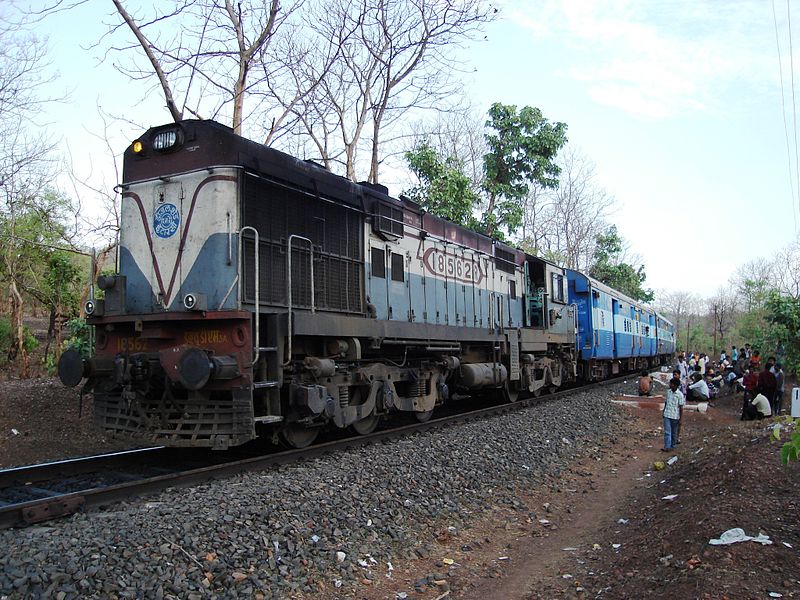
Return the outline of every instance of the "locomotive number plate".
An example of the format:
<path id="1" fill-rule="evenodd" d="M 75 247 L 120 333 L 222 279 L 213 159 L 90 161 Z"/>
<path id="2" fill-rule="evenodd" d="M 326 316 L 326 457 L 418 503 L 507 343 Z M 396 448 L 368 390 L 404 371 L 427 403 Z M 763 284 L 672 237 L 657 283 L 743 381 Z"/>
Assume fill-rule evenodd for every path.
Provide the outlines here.
<path id="1" fill-rule="evenodd" d="M 142 352 L 148 350 L 148 340 L 138 337 L 122 337 L 117 339 L 117 351 L 121 352 L 128 351 L 133 351 Z"/>
<path id="2" fill-rule="evenodd" d="M 484 277 L 484 273 L 478 261 L 458 255 L 450 253 L 437 248 L 429 248 L 423 253 L 422 260 L 425 269 L 433 275 L 454 279 L 459 281 L 476 285 L 480 284 Z"/>

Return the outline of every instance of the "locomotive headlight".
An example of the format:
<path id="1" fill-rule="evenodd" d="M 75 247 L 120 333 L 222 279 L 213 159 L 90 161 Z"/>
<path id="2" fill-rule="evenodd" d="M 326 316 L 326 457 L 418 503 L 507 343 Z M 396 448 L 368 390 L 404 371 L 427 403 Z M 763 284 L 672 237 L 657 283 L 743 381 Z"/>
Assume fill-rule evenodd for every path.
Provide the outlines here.
<path id="1" fill-rule="evenodd" d="M 160 152 L 165 152 L 173 150 L 179 146 L 182 141 L 182 132 L 180 128 L 176 127 L 164 130 L 155 133 L 151 141 L 153 149 Z"/>
<path id="2" fill-rule="evenodd" d="M 95 311 L 95 304 L 93 300 L 89 300 L 85 303 L 84 307 L 86 315 L 92 315 Z"/>
<path id="3" fill-rule="evenodd" d="M 134 154 L 140 154 L 142 153 L 144 148 L 143 144 L 141 140 L 137 140 L 133 142 L 132 147 Z"/>
<path id="4" fill-rule="evenodd" d="M 203 312 L 207 310 L 207 295 L 200 293 L 188 293 L 184 295 L 182 302 L 186 310 Z"/>

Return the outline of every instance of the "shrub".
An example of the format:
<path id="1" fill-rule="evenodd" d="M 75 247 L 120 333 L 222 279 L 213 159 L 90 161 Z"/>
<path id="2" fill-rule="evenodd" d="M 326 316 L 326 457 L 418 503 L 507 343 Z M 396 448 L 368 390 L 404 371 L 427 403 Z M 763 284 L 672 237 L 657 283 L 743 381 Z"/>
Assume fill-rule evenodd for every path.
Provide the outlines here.
<path id="1" fill-rule="evenodd" d="M 82 357 L 87 358 L 91 355 L 90 333 L 90 329 L 85 320 L 80 318 L 75 318 L 67 321 L 66 325 L 69 335 L 64 341 L 62 346 L 63 350 L 71 348 L 76 349 Z"/>

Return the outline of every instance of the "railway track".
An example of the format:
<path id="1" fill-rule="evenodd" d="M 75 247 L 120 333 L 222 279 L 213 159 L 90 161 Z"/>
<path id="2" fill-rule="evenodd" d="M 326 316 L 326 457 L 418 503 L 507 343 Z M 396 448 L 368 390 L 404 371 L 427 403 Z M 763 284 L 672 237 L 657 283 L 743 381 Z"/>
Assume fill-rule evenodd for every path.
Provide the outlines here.
<path id="1" fill-rule="evenodd" d="M 163 490 L 170 487 L 187 486 L 244 472 L 260 470 L 348 448 L 357 447 L 411 434 L 520 410 L 546 401 L 622 381 L 618 378 L 585 386 L 560 391 L 556 393 L 439 417 L 423 423 L 415 423 L 378 431 L 369 434 L 333 440 L 299 450 L 276 451 L 268 454 L 246 455 L 236 451 L 224 453 L 203 452 L 161 447 L 147 448 L 0 470 L 0 528 L 21 527 L 73 514 L 80 511 Z"/>

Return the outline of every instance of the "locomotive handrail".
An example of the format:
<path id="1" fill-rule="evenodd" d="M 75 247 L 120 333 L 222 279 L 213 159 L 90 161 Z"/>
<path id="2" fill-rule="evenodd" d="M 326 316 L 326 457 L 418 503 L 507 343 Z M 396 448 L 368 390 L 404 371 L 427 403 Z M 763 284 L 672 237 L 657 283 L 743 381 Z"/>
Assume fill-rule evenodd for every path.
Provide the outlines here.
<path id="1" fill-rule="evenodd" d="M 247 230 L 252 231 L 255 237 L 254 252 L 255 288 L 254 313 L 255 324 L 254 331 L 254 357 L 251 366 L 255 366 L 260 356 L 260 292 L 259 280 L 260 278 L 259 257 L 259 235 L 257 229 L 251 226 L 243 226 L 239 232 L 239 262 L 238 269 L 240 272 L 244 264 L 243 245 L 243 233 Z"/>
<path id="2" fill-rule="evenodd" d="M 314 251 L 312 239 L 294 234 L 293 234 L 288 237 L 287 264 L 287 276 L 288 280 L 287 285 L 288 289 L 287 310 L 288 325 L 287 338 L 288 346 L 287 359 L 283 364 L 287 366 L 291 364 L 292 356 L 292 311 L 293 307 L 292 302 L 292 243 L 295 239 L 308 242 L 309 246 L 310 268 L 310 287 L 311 297 L 310 302 L 312 315 L 315 311 L 315 300 L 313 256 Z"/>
<path id="3" fill-rule="evenodd" d="M 578 303 L 572 303 L 569 305 L 573 310 L 573 324 L 574 332 L 575 344 L 576 352 L 580 347 L 579 331 L 578 308 Z"/>

